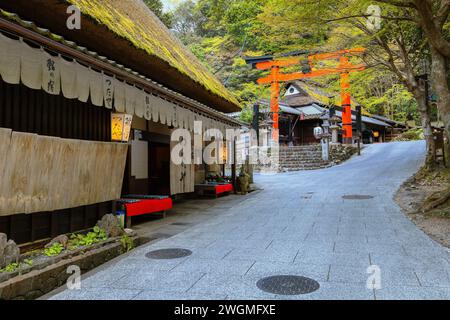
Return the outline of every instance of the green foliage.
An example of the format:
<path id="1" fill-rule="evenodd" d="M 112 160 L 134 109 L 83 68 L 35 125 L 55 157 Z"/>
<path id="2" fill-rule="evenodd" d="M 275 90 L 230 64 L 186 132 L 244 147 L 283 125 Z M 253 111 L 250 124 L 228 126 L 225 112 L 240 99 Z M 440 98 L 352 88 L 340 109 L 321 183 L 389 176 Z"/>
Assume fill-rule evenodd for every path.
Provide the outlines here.
<path id="1" fill-rule="evenodd" d="M 51 257 L 59 255 L 64 249 L 63 245 L 60 243 L 54 243 L 51 247 L 47 248 L 45 248 L 43 252 L 45 256 Z"/>
<path id="2" fill-rule="evenodd" d="M 244 107 L 241 113 L 241 115 L 240 120 L 241 120 L 247 123 L 251 123 L 253 119 L 253 109 L 250 105 L 245 107 Z"/>
<path id="3" fill-rule="evenodd" d="M 12 263 L 8 265 L 5 268 L 1 269 L 0 268 L 0 273 L 6 272 L 7 273 L 15 272 L 18 269 L 20 265 L 17 263 Z"/>
<path id="4" fill-rule="evenodd" d="M 134 244 L 133 239 L 131 239 L 128 235 L 124 234 L 121 238 L 120 240 L 123 247 L 126 251 L 126 252 L 130 251 L 134 248 Z"/>
<path id="5" fill-rule="evenodd" d="M 159 0 L 143 0 L 143 1 L 156 16 L 169 28 L 171 28 L 173 23 L 173 17 L 171 13 L 167 13 L 163 11 L 163 3 Z"/>
<path id="6" fill-rule="evenodd" d="M 24 259 L 24 263 L 29 266 L 32 266 L 33 264 L 33 260 L 31 259 Z"/>
<path id="7" fill-rule="evenodd" d="M 200 0 L 196 2 L 188 0 L 174 10 L 174 28 L 177 35 L 208 68 L 219 77 L 224 85 L 237 96 L 243 107 L 242 120 L 250 122 L 252 118 L 251 107 L 256 100 L 270 97 L 269 86 L 258 86 L 255 81 L 265 73 L 251 68 L 244 62 L 243 57 L 270 54 L 278 55 L 295 50 L 304 50 L 312 52 L 324 52 L 359 46 L 366 46 L 371 53 L 365 57 L 366 62 L 372 66 L 364 72 L 352 74 L 352 98 L 362 104 L 366 112 L 384 115 L 397 121 L 418 120 L 417 104 L 414 98 L 400 80 L 382 62 L 388 59 L 376 43 L 375 38 L 368 36 L 355 26 L 363 20 L 357 17 L 350 19 L 340 19 L 346 16 L 352 16 L 365 12 L 372 1 L 366 0 L 351 0 L 347 1 L 331 0 L 320 1 L 298 0 Z M 412 48 L 411 52 L 420 52 L 414 61 L 424 55 L 420 34 L 406 22 L 390 21 L 383 21 L 382 30 L 376 35 L 392 43 L 393 36 L 398 35 L 400 26 L 404 40 Z M 339 98 L 340 92 L 338 76 L 313 79 L 322 84 L 326 92 Z M 389 8 L 389 14 L 397 13 L 395 8 Z M 384 14 L 388 14 L 386 6 L 382 5 Z M 298 71 L 299 67 L 294 67 L 291 71 Z M 381 61 L 377 63 L 372 55 Z"/>
<path id="8" fill-rule="evenodd" d="M 394 141 L 408 141 L 423 140 L 424 138 L 424 133 L 422 128 L 413 128 L 415 129 L 411 129 L 403 133 L 394 139 Z"/>
<path id="9" fill-rule="evenodd" d="M 32 266 L 33 264 L 33 260 L 29 259 L 24 259 L 23 264 L 22 263 L 12 263 L 8 265 L 4 268 L 2 269 L 0 269 L 0 273 L 5 273 L 3 272 L 10 273 L 14 272 L 16 271 L 24 264 L 28 266 Z"/>
<path id="10" fill-rule="evenodd" d="M 92 231 L 86 234 L 87 235 L 79 234 L 72 234 L 70 238 L 68 246 L 70 250 L 73 250 L 80 247 L 92 245 L 101 241 L 107 240 L 107 236 L 104 230 L 100 228 L 97 226 L 95 226 Z"/>

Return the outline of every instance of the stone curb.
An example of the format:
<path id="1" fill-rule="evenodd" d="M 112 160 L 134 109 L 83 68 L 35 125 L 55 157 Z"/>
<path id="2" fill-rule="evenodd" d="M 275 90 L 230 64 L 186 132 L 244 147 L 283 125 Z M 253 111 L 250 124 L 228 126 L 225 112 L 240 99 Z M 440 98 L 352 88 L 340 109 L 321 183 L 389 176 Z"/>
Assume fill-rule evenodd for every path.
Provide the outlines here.
<path id="1" fill-rule="evenodd" d="M 120 242 L 113 243 L 104 245 L 99 248 L 94 248 L 83 254 L 75 256 L 73 252 L 66 256 L 74 256 L 66 259 L 62 259 L 41 269 L 33 270 L 25 274 L 18 275 L 4 282 L 0 283 L 0 300 L 28 300 L 35 299 L 65 284 L 67 280 L 71 275 L 67 273 L 67 268 L 72 265 L 78 266 L 83 274 L 126 252 Z M 141 239 L 138 237 L 132 237 L 135 248 L 141 244 Z"/>

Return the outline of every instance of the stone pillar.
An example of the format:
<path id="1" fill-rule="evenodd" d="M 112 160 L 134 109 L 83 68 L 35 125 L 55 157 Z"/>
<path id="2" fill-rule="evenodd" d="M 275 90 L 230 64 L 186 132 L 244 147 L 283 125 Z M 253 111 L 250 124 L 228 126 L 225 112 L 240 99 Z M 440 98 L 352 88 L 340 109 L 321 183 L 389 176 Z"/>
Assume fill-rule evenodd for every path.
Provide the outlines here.
<path id="1" fill-rule="evenodd" d="M 330 127 L 332 137 L 332 141 L 330 141 L 334 144 L 337 144 L 339 142 L 338 138 L 339 130 L 339 126 L 335 125 L 334 125 Z"/>

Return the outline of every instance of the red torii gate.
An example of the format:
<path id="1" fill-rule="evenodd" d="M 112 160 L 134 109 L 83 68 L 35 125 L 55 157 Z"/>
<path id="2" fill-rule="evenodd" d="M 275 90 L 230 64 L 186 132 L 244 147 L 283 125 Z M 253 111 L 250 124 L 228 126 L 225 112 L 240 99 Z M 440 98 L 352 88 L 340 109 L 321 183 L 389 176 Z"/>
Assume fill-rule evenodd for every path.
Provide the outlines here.
<path id="1" fill-rule="evenodd" d="M 273 116 L 273 140 L 278 141 L 279 135 L 279 105 L 280 83 L 290 81 L 336 74 L 340 74 L 340 81 L 342 105 L 343 111 L 342 115 L 343 127 L 343 142 L 347 144 L 352 143 L 352 130 L 351 101 L 349 75 L 352 72 L 362 71 L 366 68 L 364 64 L 354 65 L 350 63 L 349 56 L 353 55 L 362 54 L 366 51 L 364 48 L 356 48 L 327 53 L 308 55 L 308 67 L 311 69 L 306 72 L 297 72 L 286 74 L 280 72 L 280 68 L 294 65 L 301 64 L 303 59 L 299 58 L 290 58 L 278 60 L 270 60 L 271 58 L 266 59 L 270 61 L 263 61 L 255 63 L 255 67 L 260 70 L 271 70 L 271 74 L 266 77 L 258 79 L 257 84 L 271 84 L 271 98 L 270 103 Z M 339 59 L 339 66 L 336 68 L 327 68 L 319 69 L 315 67 L 315 62 L 333 59 Z"/>

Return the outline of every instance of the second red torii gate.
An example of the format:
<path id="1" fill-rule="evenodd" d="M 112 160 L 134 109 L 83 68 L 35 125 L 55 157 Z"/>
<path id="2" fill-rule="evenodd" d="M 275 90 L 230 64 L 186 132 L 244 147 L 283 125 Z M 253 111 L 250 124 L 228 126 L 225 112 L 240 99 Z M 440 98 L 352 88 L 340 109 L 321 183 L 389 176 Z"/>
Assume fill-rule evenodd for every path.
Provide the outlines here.
<path id="1" fill-rule="evenodd" d="M 365 65 L 361 64 L 357 65 L 353 65 L 349 60 L 349 56 L 365 53 L 365 48 L 355 48 L 353 49 L 347 49 L 329 53 L 314 54 L 308 56 L 308 64 L 311 72 L 297 72 L 286 74 L 280 72 L 280 68 L 301 64 L 302 58 L 290 58 L 279 60 L 264 61 L 255 63 L 255 67 L 260 70 L 271 70 L 271 74 L 266 77 L 258 79 L 258 84 L 271 84 L 271 98 L 270 103 L 273 116 L 273 140 L 278 141 L 279 119 L 279 105 L 280 83 L 290 81 L 336 74 L 340 75 L 341 98 L 343 111 L 342 115 L 343 127 L 343 142 L 351 145 L 353 136 L 352 129 L 351 99 L 350 90 L 349 73 L 365 70 Z M 325 68 L 319 69 L 315 67 L 315 62 L 333 59 L 339 59 L 339 66 L 336 68 Z"/>

